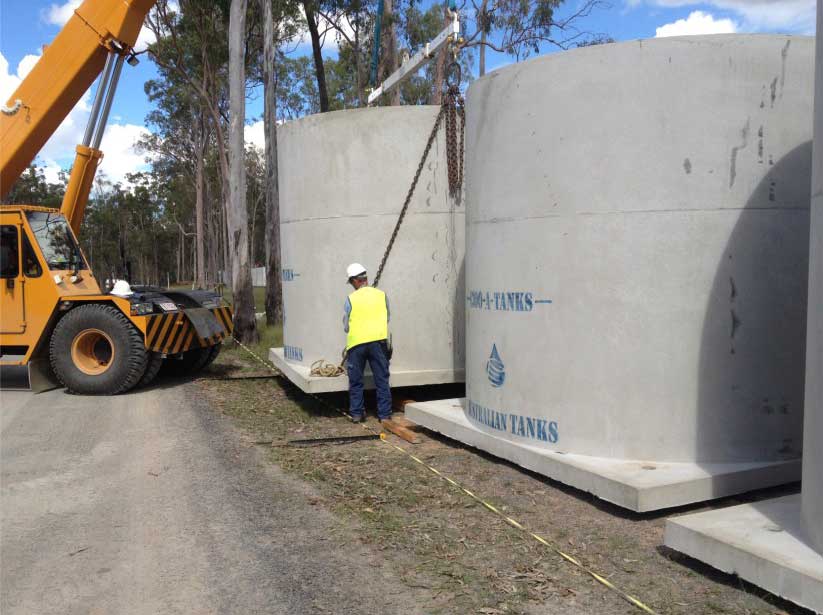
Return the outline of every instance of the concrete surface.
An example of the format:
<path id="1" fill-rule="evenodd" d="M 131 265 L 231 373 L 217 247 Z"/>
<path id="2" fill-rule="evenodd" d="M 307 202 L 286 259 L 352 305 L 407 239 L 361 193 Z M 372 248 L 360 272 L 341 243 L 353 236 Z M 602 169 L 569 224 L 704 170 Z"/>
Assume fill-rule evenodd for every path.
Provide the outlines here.
<path id="1" fill-rule="evenodd" d="M 438 112 L 438 107 L 414 106 L 349 110 L 310 116 L 278 127 L 278 145 L 281 155 L 280 176 L 284 322 L 284 342 L 287 360 L 297 368 L 307 368 L 316 360 L 338 361 L 346 341 L 342 322 L 344 301 L 352 289 L 346 282 L 346 266 L 354 261 L 363 264 L 374 279 Z M 449 373 L 459 378 L 464 366 L 464 305 L 463 266 L 465 222 L 464 207 L 448 198 L 444 133 L 442 128 L 419 179 L 418 186 L 384 271 L 379 287 L 388 293 L 391 311 L 390 330 L 394 344 L 393 373 L 417 373 L 420 384 L 442 382 L 438 374 Z M 436 380 L 425 379 L 431 373 Z"/>
<path id="2" fill-rule="evenodd" d="M 416 609 L 414 597 L 384 590 L 394 577 L 357 539 L 352 529 L 310 502 L 311 488 L 285 476 L 270 464 L 263 465 L 260 448 L 242 441 L 215 411 L 201 407 L 184 388 L 195 385 L 171 385 L 170 389 L 154 389 L 108 398 L 72 396 L 60 390 L 42 394 L 2 392 L 0 399 L 0 559 L 0 611 L 5 615 L 172 613 L 405 613 Z"/>
<path id="3" fill-rule="evenodd" d="M 815 87 L 814 146 L 811 197 L 809 274 L 803 465 L 803 478 L 801 495 L 667 520 L 665 544 L 724 571 L 735 572 L 748 581 L 799 604 L 823 613 L 823 471 L 823 450 L 820 445 L 823 440 L 823 319 L 823 231 L 823 41 L 818 37 Z M 818 0 L 817 33 L 823 33 L 823 0 Z"/>
<path id="4" fill-rule="evenodd" d="M 773 593 L 819 613 L 823 613 L 823 556 L 810 546 L 801 518 L 799 494 L 780 498 L 668 519 L 665 534 L 665 544 L 726 573 L 732 573 Z"/>
<path id="5" fill-rule="evenodd" d="M 590 493 L 602 499 L 637 512 L 658 510 L 716 498 L 757 488 L 782 484 L 793 480 L 800 472 L 800 460 L 758 463 L 747 462 L 729 463 L 680 463 L 639 460 L 623 460 L 574 454 L 560 450 L 552 451 L 522 443 L 511 443 L 488 434 L 466 418 L 464 398 L 409 404 L 405 406 L 405 416 L 416 423 L 461 442 L 478 448 L 530 470 Z"/>
<path id="6" fill-rule="evenodd" d="M 270 348 L 269 353 L 269 360 L 293 383 L 305 392 L 314 393 L 348 391 L 348 379 L 345 374 L 334 378 L 310 376 L 310 366 L 305 366 L 285 360 L 284 348 Z M 464 380 L 464 370 L 433 370 L 399 371 L 395 370 L 392 365 L 390 369 L 390 386 L 397 387 L 416 386 L 460 382 Z M 366 389 L 374 389 L 374 384 L 371 372 L 367 366 L 364 378 L 364 385 Z M 339 364 L 339 360 L 334 363 Z"/>
<path id="7" fill-rule="evenodd" d="M 510 416 L 544 428 L 517 432 L 467 416 L 475 428 L 506 444 L 610 459 L 696 464 L 705 469 L 717 463 L 764 463 L 796 460 L 801 456 L 804 389 L 814 39 L 764 35 L 720 35 L 648 40 L 596 46 L 548 55 L 497 70 L 471 84 L 467 98 L 467 241 L 466 274 L 467 334 L 466 369 L 468 406 L 487 416 Z"/>
<path id="8" fill-rule="evenodd" d="M 817 30 L 820 35 L 817 40 L 815 98 L 813 178 L 812 188 L 808 328 L 806 376 L 806 413 L 804 425 L 804 456 L 802 508 L 807 530 L 818 551 L 823 554 L 823 446 L 823 377 L 823 286 L 823 39 L 823 1 L 818 0 L 817 13 Z"/>

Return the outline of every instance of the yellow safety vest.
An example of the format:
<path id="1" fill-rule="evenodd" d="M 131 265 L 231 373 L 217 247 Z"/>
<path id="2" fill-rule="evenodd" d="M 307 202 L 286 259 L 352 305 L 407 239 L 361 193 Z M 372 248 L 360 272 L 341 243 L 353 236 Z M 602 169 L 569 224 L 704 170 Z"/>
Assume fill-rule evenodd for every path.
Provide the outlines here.
<path id="1" fill-rule="evenodd" d="M 349 295 L 351 306 L 351 311 L 349 315 L 349 329 L 347 339 L 347 350 L 358 345 L 374 341 L 384 340 L 388 338 L 388 314 L 385 293 L 378 289 L 368 286 L 364 286 Z"/>

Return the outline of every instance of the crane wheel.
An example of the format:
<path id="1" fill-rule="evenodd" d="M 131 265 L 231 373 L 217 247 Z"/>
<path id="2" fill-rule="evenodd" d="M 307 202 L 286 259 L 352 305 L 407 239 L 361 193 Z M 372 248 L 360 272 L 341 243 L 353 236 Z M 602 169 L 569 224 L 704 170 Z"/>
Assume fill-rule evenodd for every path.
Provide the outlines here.
<path id="1" fill-rule="evenodd" d="M 182 376 L 195 374 L 208 364 L 212 355 L 214 346 L 203 348 L 195 348 L 184 352 L 181 356 L 164 359 L 164 364 L 162 369 L 163 373 L 173 376 Z M 214 354 L 215 359 L 217 354 Z"/>
<path id="2" fill-rule="evenodd" d="M 204 369 L 210 365 L 217 357 L 220 353 L 223 344 L 217 344 L 209 348 L 210 352 L 204 363 L 200 369 Z"/>
<path id="3" fill-rule="evenodd" d="M 148 355 L 142 335 L 122 312 L 110 305 L 100 304 L 88 304 L 72 309 L 56 325 L 50 341 L 50 359 L 53 370 L 57 377 L 70 392 L 91 395 L 111 395 L 127 391 L 137 384 L 146 371 Z"/>
<path id="4" fill-rule="evenodd" d="M 155 352 L 149 352 L 149 354 L 146 369 L 137 386 L 140 387 L 146 386 L 152 383 L 157 376 L 163 364 L 163 358 L 161 353 Z"/>

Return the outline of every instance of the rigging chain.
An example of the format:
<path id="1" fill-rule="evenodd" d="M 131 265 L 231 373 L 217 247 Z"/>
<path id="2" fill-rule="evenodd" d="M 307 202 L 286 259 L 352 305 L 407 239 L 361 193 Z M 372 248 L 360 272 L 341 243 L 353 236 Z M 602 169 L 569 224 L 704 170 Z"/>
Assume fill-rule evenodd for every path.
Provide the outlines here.
<path id="1" fill-rule="evenodd" d="M 443 102 L 436 118 L 392 233 L 374 279 L 373 286 L 377 287 L 390 254 L 409 207 L 421 174 L 431 149 L 436 139 L 441 124 L 445 119 L 447 169 L 449 196 L 460 202 L 463 184 L 465 119 L 464 100 L 460 92 L 461 69 L 458 63 L 454 60 L 447 69 L 446 78 L 446 89 Z M 310 376 L 323 377 L 336 377 L 344 374 L 346 357 L 344 352 L 343 361 L 338 365 L 326 362 L 323 358 L 316 361 L 310 366 Z M 457 124 L 458 116 L 460 121 L 459 139 L 457 133 Z"/>

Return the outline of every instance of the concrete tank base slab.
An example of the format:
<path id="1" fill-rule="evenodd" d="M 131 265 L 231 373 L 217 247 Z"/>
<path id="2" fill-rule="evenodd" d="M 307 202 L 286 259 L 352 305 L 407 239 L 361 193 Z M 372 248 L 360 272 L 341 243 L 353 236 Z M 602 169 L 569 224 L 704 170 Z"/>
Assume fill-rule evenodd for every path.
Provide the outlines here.
<path id="1" fill-rule="evenodd" d="M 801 495 L 794 495 L 668 519 L 665 532 L 665 545 L 724 572 L 734 574 L 781 597 L 823 614 L 823 555 L 812 549 L 805 540 L 801 512 Z"/>
<path id="2" fill-rule="evenodd" d="M 801 460 L 766 463 L 662 463 L 651 460 L 629 461 L 556 452 L 499 438 L 480 430 L 465 417 L 465 398 L 406 404 L 405 410 L 407 418 L 422 426 L 563 483 L 590 493 L 604 500 L 637 512 L 653 511 L 712 499 L 800 480 Z"/>
<path id="3" fill-rule="evenodd" d="M 322 393 L 348 391 L 348 378 L 344 375 L 337 377 L 324 377 L 310 376 L 310 367 L 290 362 L 285 359 L 283 348 L 269 348 L 269 360 L 294 384 L 306 393 Z M 417 370 L 399 371 L 392 369 L 390 373 L 390 383 L 392 387 L 402 387 L 440 384 L 460 382 L 464 382 L 464 370 Z M 366 389 L 373 389 L 374 385 L 371 373 L 367 371 L 364 377 L 364 385 Z"/>

